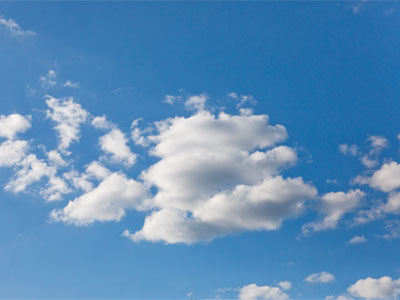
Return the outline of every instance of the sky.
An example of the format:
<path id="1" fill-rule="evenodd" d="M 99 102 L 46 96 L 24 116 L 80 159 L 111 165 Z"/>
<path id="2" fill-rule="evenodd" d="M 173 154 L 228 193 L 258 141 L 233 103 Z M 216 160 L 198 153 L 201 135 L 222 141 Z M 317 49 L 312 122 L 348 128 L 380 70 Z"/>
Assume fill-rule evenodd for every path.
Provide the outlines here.
<path id="1" fill-rule="evenodd" d="M 301 299 L 346 300 L 400 299 L 400 100 L 400 8 L 397 2 L 387 1 L 200 2 L 56 1 L 5 2 L 0 6 L 0 299 L 203 299 L 278 300 Z"/>

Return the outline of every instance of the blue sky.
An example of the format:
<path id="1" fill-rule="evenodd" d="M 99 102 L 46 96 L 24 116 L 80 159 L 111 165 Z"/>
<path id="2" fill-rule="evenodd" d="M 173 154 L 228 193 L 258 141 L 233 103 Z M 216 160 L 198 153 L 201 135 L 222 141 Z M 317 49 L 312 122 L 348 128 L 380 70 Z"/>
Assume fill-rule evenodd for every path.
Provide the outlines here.
<path id="1" fill-rule="evenodd" d="M 0 299 L 274 299 L 315 299 L 338 300 L 361 299 L 398 299 L 400 295 L 400 261 L 398 253 L 400 237 L 400 165 L 399 148 L 400 8 L 396 2 L 0 2 Z"/>

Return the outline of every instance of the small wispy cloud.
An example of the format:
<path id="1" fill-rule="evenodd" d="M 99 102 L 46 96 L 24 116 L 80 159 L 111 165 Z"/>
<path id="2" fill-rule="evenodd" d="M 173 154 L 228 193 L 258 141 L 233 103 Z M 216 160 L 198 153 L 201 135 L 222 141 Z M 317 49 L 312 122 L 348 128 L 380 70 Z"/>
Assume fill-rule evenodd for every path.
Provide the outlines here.
<path id="1" fill-rule="evenodd" d="M 75 88 L 79 88 L 80 86 L 81 85 L 77 82 L 73 82 L 69 80 L 67 80 L 63 85 L 64 87 Z"/>
<path id="2" fill-rule="evenodd" d="M 28 38 L 36 35 L 36 33 L 32 31 L 28 30 L 24 30 L 12 19 L 6 19 L 2 17 L 0 17 L 0 31 L 4 31 L 3 30 L 8 32 L 12 38 L 14 38 L 19 41 L 22 41 Z"/>
<path id="3" fill-rule="evenodd" d="M 47 74 L 45 76 L 41 76 L 40 78 L 40 82 L 42 86 L 42 88 L 47 89 L 54 87 L 57 83 L 56 78 L 56 72 L 53 70 L 49 70 Z"/>
<path id="4" fill-rule="evenodd" d="M 354 236 L 354 237 L 350 239 L 347 243 L 352 245 L 357 244 L 365 243 L 367 242 L 367 238 L 364 237 L 366 236 Z"/>

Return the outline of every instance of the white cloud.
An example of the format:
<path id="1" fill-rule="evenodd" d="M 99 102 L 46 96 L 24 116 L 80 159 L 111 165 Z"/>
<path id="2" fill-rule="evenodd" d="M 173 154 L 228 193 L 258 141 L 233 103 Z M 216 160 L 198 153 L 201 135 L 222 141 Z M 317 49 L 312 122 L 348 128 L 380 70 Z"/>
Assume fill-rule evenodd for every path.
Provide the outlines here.
<path id="1" fill-rule="evenodd" d="M 52 150 L 47 153 L 48 160 L 52 165 L 59 166 L 66 166 L 67 164 L 67 162 L 65 161 L 57 150 Z"/>
<path id="2" fill-rule="evenodd" d="M 11 179 L 7 184 L 5 188 L 15 193 L 23 191 L 30 185 L 35 182 L 40 181 L 44 177 L 50 177 L 54 174 L 55 170 L 53 167 L 49 167 L 46 162 L 42 160 L 37 158 L 35 154 L 29 154 L 20 162 L 18 166 L 19 168 Z"/>
<path id="3" fill-rule="evenodd" d="M 350 146 L 346 144 L 340 144 L 339 146 L 339 150 L 342 154 L 346 155 L 349 154 L 353 156 L 356 156 L 358 153 L 358 147 L 356 145 L 352 145 Z"/>
<path id="4" fill-rule="evenodd" d="M 305 278 L 305 281 L 311 283 L 327 283 L 331 282 L 335 280 L 335 277 L 331 274 L 324 271 L 323 272 L 311 274 Z"/>
<path id="5" fill-rule="evenodd" d="M 71 182 L 73 186 L 77 189 L 83 190 L 84 192 L 88 192 L 94 189 L 93 182 L 91 181 L 96 180 L 101 181 L 108 177 L 111 173 L 109 170 L 96 161 L 92 161 L 89 165 L 86 166 L 86 172 L 80 173 L 74 170 L 66 173 L 64 173 L 64 177 Z"/>
<path id="6" fill-rule="evenodd" d="M 16 140 L 6 140 L 6 141 L 0 144 L 0 167 L 10 167 L 14 165 L 19 163 L 26 154 L 26 153 L 28 149 L 28 144 L 26 141 Z"/>
<path id="7" fill-rule="evenodd" d="M 36 35 L 36 33 L 32 31 L 28 30 L 24 30 L 14 21 L 15 20 L 2 18 L 0 16 L 0 31 L 4 29 L 8 31 L 12 37 L 20 41 L 22 41 L 32 36 Z"/>
<path id="8" fill-rule="evenodd" d="M 347 243 L 352 245 L 356 244 L 365 243 L 367 242 L 367 238 L 366 240 L 365 236 L 354 236 L 354 237 L 350 239 Z"/>
<path id="9" fill-rule="evenodd" d="M 144 185 L 132 179 L 128 178 L 123 173 L 109 173 L 109 175 L 94 189 L 69 202 L 68 205 L 61 210 L 53 210 L 50 215 L 52 221 L 60 221 L 74 224 L 78 226 L 87 225 L 96 221 L 118 221 L 125 216 L 127 209 L 142 209 L 143 203 L 147 196 L 147 191 Z M 95 170 L 95 174 L 99 175 L 99 170 Z"/>
<path id="10" fill-rule="evenodd" d="M 377 170 L 369 180 L 369 185 L 373 188 L 378 189 L 384 192 L 390 192 L 400 187 L 400 165 L 396 162 L 391 162 L 389 163 L 383 164 L 379 170 Z"/>
<path id="11" fill-rule="evenodd" d="M 239 299 L 242 300 L 254 300 L 258 299 L 269 300 L 288 300 L 289 296 L 285 293 L 283 291 L 280 287 L 266 286 L 258 286 L 255 284 L 251 284 L 241 288 L 239 295 Z"/>
<path id="12" fill-rule="evenodd" d="M 111 129 L 115 127 L 110 121 L 108 121 L 106 116 L 104 115 L 102 116 L 98 116 L 96 117 L 92 120 L 91 125 L 97 129 Z"/>
<path id="13" fill-rule="evenodd" d="M 388 276 L 384 276 L 376 279 L 370 277 L 363 279 L 359 280 L 348 288 L 348 292 L 353 296 L 368 300 L 373 299 L 378 299 L 385 300 L 383 299 L 392 300 L 397 299 L 400 294 L 400 279 L 395 280 Z"/>
<path id="14" fill-rule="evenodd" d="M 141 129 L 139 126 L 139 122 L 143 120 L 140 118 L 135 120 L 134 120 L 131 125 L 132 130 L 131 135 L 133 142 L 134 140 L 135 145 L 139 145 L 143 147 L 146 147 L 150 145 L 151 141 L 148 137 L 145 136 L 145 134 L 151 133 L 152 129 L 151 127 L 144 128 L 146 129 Z"/>
<path id="15" fill-rule="evenodd" d="M 64 87 L 75 88 L 79 88 L 80 86 L 81 85 L 77 82 L 73 82 L 69 80 L 67 80 L 63 85 Z"/>
<path id="16" fill-rule="evenodd" d="M 372 158 L 368 155 L 365 155 L 360 158 L 361 163 L 366 167 L 371 169 L 377 166 L 378 162 L 377 160 Z"/>
<path id="17" fill-rule="evenodd" d="M 41 81 L 42 88 L 47 89 L 54 87 L 57 84 L 56 79 L 56 72 L 53 70 L 49 70 L 47 74 L 45 76 L 41 76 L 40 79 L 40 83 Z"/>
<path id="18" fill-rule="evenodd" d="M 147 185 L 157 187 L 157 192 L 152 201 L 155 209 L 151 215 L 147 217 L 143 229 L 131 235 L 128 230 L 124 235 L 134 240 L 164 241 L 168 243 L 191 243 L 210 240 L 219 236 L 247 230 L 273 230 L 278 229 L 284 219 L 296 216 L 303 211 L 305 201 L 316 196 L 317 192 L 312 185 L 304 183 L 301 178 L 282 178 L 279 174 L 280 169 L 294 164 L 298 157 L 292 148 L 281 146 L 266 150 L 287 137 L 286 130 L 282 125 L 272 126 L 268 124 L 268 117 L 264 115 L 246 115 L 232 116 L 224 113 L 214 116 L 205 110 L 187 118 L 179 117 L 156 123 L 159 134 L 147 138 L 155 144 L 150 153 L 162 159 L 142 173 L 141 177 Z"/>
<path id="19" fill-rule="evenodd" d="M 353 211 L 357 207 L 358 207 L 361 201 L 364 197 L 365 193 L 357 189 L 358 190 L 351 190 L 346 193 L 342 192 L 334 192 L 328 193 L 321 197 L 321 201 L 320 212 L 326 216 L 322 220 L 310 223 L 303 225 L 302 230 L 303 234 L 306 235 L 314 232 L 328 229 L 332 229 L 336 228 L 340 219 L 347 213 Z"/>
<path id="20" fill-rule="evenodd" d="M 176 102 L 181 100 L 182 98 L 182 96 L 170 95 L 165 95 L 164 100 L 164 102 L 172 105 L 173 104 Z"/>
<path id="21" fill-rule="evenodd" d="M 235 92 L 232 92 L 227 95 L 227 96 L 234 99 L 238 102 L 236 106 L 238 109 L 247 103 L 251 105 L 255 105 L 257 102 L 254 98 L 254 96 L 252 95 L 240 95 Z"/>
<path id="22" fill-rule="evenodd" d="M 386 148 L 389 146 L 389 142 L 388 141 L 385 137 L 381 136 L 371 136 L 367 139 L 370 143 L 371 145 L 371 151 L 377 153 L 375 152 L 379 152 L 385 148 Z"/>
<path id="23" fill-rule="evenodd" d="M 9 139 L 13 139 L 20 132 L 25 132 L 29 127 L 30 129 L 31 125 L 29 119 L 21 115 L 17 114 L 11 114 L 7 116 L 3 115 L 0 115 L 0 137 L 8 138 Z"/>
<path id="24" fill-rule="evenodd" d="M 136 154 L 132 153 L 130 149 L 127 145 L 128 140 L 125 136 L 121 131 L 117 129 L 113 129 L 113 130 L 99 139 L 99 143 L 102 150 L 109 154 L 112 154 L 110 158 L 112 162 L 121 163 L 125 164 L 127 166 L 131 166 L 135 163 L 136 159 Z"/>
<path id="25" fill-rule="evenodd" d="M 40 194 L 48 201 L 60 200 L 63 194 L 71 193 L 71 191 L 63 179 L 57 176 L 57 167 L 48 165 L 44 160 L 37 158 L 35 154 L 30 154 L 26 156 L 19 162 L 15 164 L 15 172 L 5 187 L 5 189 L 14 193 L 19 193 L 27 190 L 28 187 L 34 183 L 39 182 L 46 178 L 48 179 L 46 185 L 40 189 Z"/>
<path id="26" fill-rule="evenodd" d="M 46 111 L 46 116 L 56 123 L 55 129 L 58 133 L 59 138 L 60 142 L 58 147 L 61 152 L 67 153 L 66 149 L 68 148 L 73 141 L 79 141 L 80 128 L 80 124 L 85 122 L 88 116 L 87 111 L 82 108 L 80 104 L 76 103 L 72 97 L 66 98 L 57 99 L 50 96 L 46 96 L 46 103 L 50 109 Z"/>
<path id="27" fill-rule="evenodd" d="M 185 107 L 189 110 L 199 111 L 203 111 L 204 110 L 207 99 L 207 96 L 204 94 L 201 94 L 197 95 L 191 96 L 186 100 L 185 105 Z"/>
<path id="28" fill-rule="evenodd" d="M 289 281 L 282 281 L 281 283 L 280 281 L 278 285 L 284 290 L 290 290 L 292 287 L 292 283 Z"/>

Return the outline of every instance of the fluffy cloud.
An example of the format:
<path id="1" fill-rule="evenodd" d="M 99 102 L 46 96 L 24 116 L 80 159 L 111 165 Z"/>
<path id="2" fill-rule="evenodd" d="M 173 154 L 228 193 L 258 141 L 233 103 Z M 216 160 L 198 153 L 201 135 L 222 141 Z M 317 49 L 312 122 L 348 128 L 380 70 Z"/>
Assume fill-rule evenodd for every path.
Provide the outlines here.
<path id="1" fill-rule="evenodd" d="M 203 94 L 199 94 L 201 95 L 195 95 L 188 98 L 185 103 L 185 107 L 189 110 L 202 111 L 204 110 L 207 99 L 207 96 Z"/>
<path id="2" fill-rule="evenodd" d="M 98 129 L 111 129 L 115 126 L 109 121 L 108 121 L 106 116 L 104 115 L 102 116 L 98 116 L 93 119 L 91 123 L 92 126 Z"/>
<path id="3" fill-rule="evenodd" d="M 127 145 L 128 140 L 125 136 L 121 131 L 117 129 L 113 129 L 113 130 L 99 139 L 99 143 L 102 150 L 111 155 L 110 159 L 113 162 L 122 163 L 126 165 L 126 166 L 130 166 L 134 164 L 136 160 L 136 155 L 132 153 L 130 149 Z"/>
<path id="4" fill-rule="evenodd" d="M 36 33 L 32 31 L 28 30 L 23 30 L 15 21 L 11 19 L 7 19 L 0 17 L 0 31 L 4 29 L 8 31 L 11 36 L 12 37 L 20 41 L 22 41 L 29 37 L 36 35 Z"/>
<path id="5" fill-rule="evenodd" d="M 63 179 L 57 176 L 57 166 L 52 166 L 42 159 L 38 159 L 35 154 L 30 154 L 26 156 L 14 166 L 15 172 L 5 187 L 5 189 L 14 193 L 19 193 L 27 190 L 27 187 L 46 178 L 49 179 L 44 187 L 40 189 L 40 193 L 46 200 L 51 201 L 60 200 L 63 194 L 71 193 L 71 191 Z"/>
<path id="6" fill-rule="evenodd" d="M 28 144 L 26 141 L 16 140 L 6 140 L 6 141 L 0 144 L 0 167 L 10 167 L 20 162 L 24 156 L 25 156 L 28 149 Z"/>
<path id="7" fill-rule="evenodd" d="M 278 229 L 284 219 L 296 216 L 303 211 L 304 201 L 315 197 L 317 193 L 313 186 L 304 182 L 301 178 L 284 178 L 278 175 L 280 170 L 295 163 L 297 159 L 296 152 L 291 148 L 284 146 L 272 147 L 277 143 L 283 141 L 287 136 L 285 128 L 280 125 L 270 126 L 266 115 L 245 115 L 233 116 L 223 113 L 215 116 L 206 111 L 202 111 L 188 118 L 178 117 L 157 123 L 158 134 L 147 138 L 155 144 L 150 153 L 162 159 L 142 173 L 141 177 L 147 185 L 157 187 L 157 192 L 151 201 L 155 209 L 151 215 L 146 218 L 143 229 L 133 234 L 126 230 L 124 235 L 134 240 L 164 241 L 168 243 L 192 243 L 200 241 L 208 241 L 218 236 L 248 230 L 273 230 Z"/>
<path id="8" fill-rule="evenodd" d="M 376 279 L 369 277 L 365 279 L 361 279 L 359 280 L 348 288 L 348 292 L 353 296 L 365 299 L 382 299 L 392 300 L 397 299 L 400 294 L 400 279 L 395 280 L 388 276 L 383 276 L 383 277 Z"/>
<path id="9" fill-rule="evenodd" d="M 331 274 L 324 271 L 324 272 L 317 273 L 311 274 L 305 278 L 305 281 L 311 283 L 327 283 L 331 282 L 335 280 L 335 277 Z"/>
<path id="10" fill-rule="evenodd" d="M 3 137 L 9 139 L 13 139 L 19 132 L 23 132 L 32 126 L 31 125 L 29 119 L 25 117 L 18 114 L 13 114 L 6 116 L 4 115 L 0 115 L 0 137 Z"/>
<path id="11" fill-rule="evenodd" d="M 390 192 L 400 187 L 400 165 L 396 162 L 391 162 L 382 165 L 380 169 L 376 171 L 368 181 L 368 184 L 373 188 L 378 189 L 384 192 Z"/>
<path id="12" fill-rule="evenodd" d="M 88 167 L 88 172 L 99 178 L 106 176 L 97 187 L 68 203 L 62 210 L 53 210 L 50 216 L 53 221 L 60 221 L 68 223 L 72 223 L 78 226 L 87 225 L 96 221 L 118 221 L 125 216 L 127 209 L 142 209 L 143 203 L 147 196 L 147 191 L 144 185 L 132 179 L 121 173 L 112 173 L 103 167 L 97 164 L 93 164 Z"/>
<path id="13" fill-rule="evenodd" d="M 319 211 L 326 216 L 322 220 L 310 223 L 303 225 L 302 230 L 303 234 L 307 235 L 312 232 L 336 228 L 340 219 L 347 213 L 353 211 L 357 207 L 358 207 L 361 201 L 364 197 L 365 193 L 357 189 L 358 190 L 351 190 L 346 193 L 342 192 L 334 192 L 328 193 L 322 196 Z"/>
<path id="14" fill-rule="evenodd" d="M 271 300 L 288 300 L 289 296 L 284 292 L 282 288 L 278 287 L 270 286 L 258 286 L 255 284 L 251 284 L 241 288 L 239 295 L 239 299 L 242 300 L 254 300 L 258 299 Z"/>
<path id="15" fill-rule="evenodd" d="M 46 116 L 56 123 L 55 129 L 58 133 L 59 139 L 60 141 L 58 149 L 66 154 L 66 150 L 70 145 L 74 141 L 79 141 L 80 124 L 85 122 L 88 116 L 87 111 L 82 108 L 81 105 L 75 102 L 72 97 L 68 98 L 57 99 L 50 96 L 46 96 L 46 103 L 50 109 L 46 111 Z"/>

